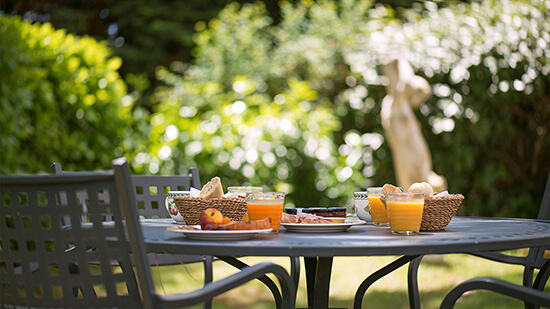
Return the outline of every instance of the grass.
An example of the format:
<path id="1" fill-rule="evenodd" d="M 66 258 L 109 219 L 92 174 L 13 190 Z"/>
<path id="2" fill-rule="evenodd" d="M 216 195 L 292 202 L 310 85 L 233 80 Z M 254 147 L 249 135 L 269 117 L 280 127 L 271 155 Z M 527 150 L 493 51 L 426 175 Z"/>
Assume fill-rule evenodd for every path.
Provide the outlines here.
<path id="1" fill-rule="evenodd" d="M 491 276 L 521 284 L 522 280 L 522 267 L 502 264 L 463 254 L 431 256 L 424 259 L 419 270 L 419 280 L 421 304 L 423 309 L 438 308 L 445 295 L 456 284 L 476 276 Z M 355 291 L 360 284 L 367 276 L 395 259 L 397 257 L 338 257 L 334 259 L 330 290 L 330 307 L 343 308 L 352 308 Z M 376 282 L 367 293 L 363 300 L 363 307 L 374 308 L 409 308 L 406 283 L 407 266 L 400 269 Z M 203 268 L 200 263 L 186 265 L 157 267 L 152 268 L 158 292 L 169 294 L 190 291 L 201 287 L 203 280 Z M 275 308 L 272 296 L 268 289 L 259 282 L 252 282 L 215 298 L 212 307 L 217 309 L 242 308 L 260 309 Z M 455 308 L 523 308 L 523 302 L 491 292 L 477 291 L 463 296 Z M 289 259 L 281 257 L 247 257 L 242 260 L 249 264 L 255 264 L 264 261 L 269 261 L 282 265 L 289 270 Z M 307 298 L 305 280 L 305 273 L 302 266 L 296 308 L 307 308 Z M 214 280 L 220 279 L 236 272 L 234 268 L 218 260 L 214 265 Z M 525 254 L 524 250 L 517 250 L 514 254 Z M 550 292 L 550 284 L 546 285 L 545 291 Z M 199 305 L 191 308 L 203 308 Z"/>

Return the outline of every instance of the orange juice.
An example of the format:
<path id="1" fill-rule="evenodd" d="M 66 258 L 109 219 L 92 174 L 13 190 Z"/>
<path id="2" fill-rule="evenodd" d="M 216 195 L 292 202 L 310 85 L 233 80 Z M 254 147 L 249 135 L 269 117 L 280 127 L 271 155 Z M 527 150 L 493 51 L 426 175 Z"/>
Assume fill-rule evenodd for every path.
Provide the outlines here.
<path id="1" fill-rule="evenodd" d="M 390 227 L 393 234 L 413 234 L 419 232 L 421 223 L 424 205 L 424 201 L 423 194 L 418 194 L 419 196 L 408 198 L 402 196 L 400 197 L 393 197 L 394 194 L 388 194 L 386 197 L 386 204 L 388 208 Z M 409 193 L 403 193 L 400 195 L 409 195 Z"/>
<path id="2" fill-rule="evenodd" d="M 263 193 L 252 193 L 247 196 L 247 200 L 248 216 L 250 220 L 259 220 L 264 219 L 268 217 L 271 218 L 272 229 L 275 231 L 278 231 L 281 221 L 282 214 L 284 206 L 284 193 L 276 192 L 267 192 Z"/>
<path id="3" fill-rule="evenodd" d="M 389 221 L 388 218 L 388 214 L 385 206 L 381 201 L 380 199 L 381 195 L 369 195 L 368 198 L 370 212 L 372 219 L 374 225 L 387 225 Z"/>

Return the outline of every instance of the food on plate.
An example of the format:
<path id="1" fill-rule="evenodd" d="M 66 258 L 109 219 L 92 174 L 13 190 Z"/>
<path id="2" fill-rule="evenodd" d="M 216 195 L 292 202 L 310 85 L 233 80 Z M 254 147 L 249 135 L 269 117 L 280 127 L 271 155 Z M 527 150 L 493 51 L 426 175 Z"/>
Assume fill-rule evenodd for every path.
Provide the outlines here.
<path id="1" fill-rule="evenodd" d="M 223 187 L 222 186 L 221 179 L 218 177 L 214 177 L 208 182 L 203 186 L 199 194 L 199 197 L 204 198 L 219 198 L 224 197 Z"/>
<path id="2" fill-rule="evenodd" d="M 206 229 L 206 226 L 210 225 L 214 227 L 221 225 L 224 223 L 224 217 L 220 211 L 214 208 L 208 208 L 202 212 L 199 221 L 202 229 Z"/>
<path id="3" fill-rule="evenodd" d="M 311 214 L 321 217 L 326 220 L 328 220 L 334 223 L 344 223 L 347 213 L 347 207 L 311 207 L 309 208 L 289 208 L 285 209 L 286 213 L 295 215 L 300 213 Z"/>
<path id="4" fill-rule="evenodd" d="M 330 224 L 334 222 L 332 222 L 316 215 L 314 214 L 305 213 L 291 214 L 287 213 L 283 213 L 282 216 L 281 222 L 284 223 L 310 224 Z"/>
<path id="5" fill-rule="evenodd" d="M 283 213 L 282 215 L 281 222 L 284 223 L 299 223 L 299 218 L 297 215 L 293 215 L 288 213 Z"/>
<path id="6" fill-rule="evenodd" d="M 232 221 L 224 225 L 226 226 L 228 230 L 254 230 L 267 229 L 271 228 L 271 217 L 270 219 L 269 217 L 261 220 L 245 221 Z"/>
<path id="7" fill-rule="evenodd" d="M 395 192 L 401 192 L 403 191 L 399 188 L 391 184 L 384 184 L 384 186 L 382 188 L 382 192 L 383 194 Z"/>
<path id="8" fill-rule="evenodd" d="M 202 212 L 199 220 L 200 224 L 202 230 L 248 230 L 267 229 L 271 227 L 271 218 L 267 218 L 262 220 L 238 221 L 232 221 L 229 217 L 224 217 L 222 213 L 218 210 L 214 208 L 208 208 Z"/>
<path id="9" fill-rule="evenodd" d="M 414 183 L 409 187 L 408 192 L 417 193 L 423 193 L 425 198 L 426 197 L 430 197 L 433 195 L 434 191 L 431 185 L 426 182 L 416 182 L 418 183 Z"/>

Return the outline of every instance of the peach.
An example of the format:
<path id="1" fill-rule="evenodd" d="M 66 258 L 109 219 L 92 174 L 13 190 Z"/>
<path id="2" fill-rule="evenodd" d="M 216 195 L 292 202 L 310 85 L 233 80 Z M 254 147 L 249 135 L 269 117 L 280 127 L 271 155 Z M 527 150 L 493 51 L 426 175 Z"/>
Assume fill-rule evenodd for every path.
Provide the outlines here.
<path id="1" fill-rule="evenodd" d="M 201 215 L 199 219 L 200 223 L 202 229 L 206 229 L 206 226 L 209 225 L 213 227 L 216 227 L 224 223 L 224 218 L 221 212 L 218 210 L 214 208 L 209 208 L 205 210 L 204 210 Z"/>

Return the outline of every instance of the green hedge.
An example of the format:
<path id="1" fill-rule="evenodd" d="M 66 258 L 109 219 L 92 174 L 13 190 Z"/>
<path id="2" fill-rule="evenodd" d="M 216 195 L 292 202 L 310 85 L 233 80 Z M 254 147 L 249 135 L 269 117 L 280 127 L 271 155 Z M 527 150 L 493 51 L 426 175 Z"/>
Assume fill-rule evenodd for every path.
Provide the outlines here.
<path id="1" fill-rule="evenodd" d="M 324 205 L 349 205 L 353 190 L 395 181 L 389 148 L 385 142 L 379 116 L 381 98 L 386 95 L 379 69 L 380 60 L 391 48 L 400 47 L 418 74 L 424 76 L 434 88 L 434 94 L 417 112 L 434 159 L 434 169 L 448 179 L 450 191 L 467 195 L 461 214 L 536 216 L 550 164 L 549 114 L 549 16 L 544 1 L 487 1 L 438 7 L 433 1 L 418 5 L 397 17 L 392 9 L 366 1 L 326 1 L 281 2 L 282 17 L 279 24 L 273 25 L 262 3 L 227 6 L 215 20 L 197 24 L 195 61 L 191 64 L 175 63 L 168 69 L 158 69 L 158 78 L 169 86 L 157 89 L 158 109 L 151 122 L 153 128 L 147 153 L 141 154 L 139 162 L 144 170 L 166 173 L 190 164 L 200 166 L 203 180 L 218 174 L 229 185 L 239 184 L 247 180 L 270 189 L 286 191 L 289 203 L 299 206 Z"/>
<path id="2" fill-rule="evenodd" d="M 122 60 L 112 56 L 106 45 L 86 36 L 78 37 L 53 28 L 49 23 L 41 25 L 22 21 L 20 17 L 1 14 L 0 19 L 0 35 L 2 39 L 0 47 L 0 121 L 0 173 L 8 173 L 49 171 L 51 164 L 55 161 L 61 162 L 67 170 L 107 168 L 114 157 L 124 153 L 119 146 L 127 126 L 131 124 L 130 109 L 133 101 L 126 93 L 126 85 L 117 72 Z"/>

